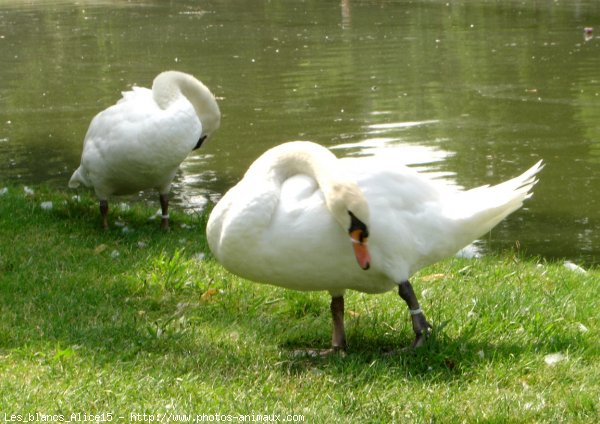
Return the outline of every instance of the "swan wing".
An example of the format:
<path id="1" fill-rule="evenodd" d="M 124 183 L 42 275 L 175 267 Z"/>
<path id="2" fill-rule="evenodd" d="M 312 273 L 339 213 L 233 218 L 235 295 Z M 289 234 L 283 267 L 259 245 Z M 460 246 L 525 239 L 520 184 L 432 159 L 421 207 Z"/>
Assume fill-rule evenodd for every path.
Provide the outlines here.
<path id="1" fill-rule="evenodd" d="M 160 109 L 153 100 L 151 90 L 138 88 L 124 94 L 121 100 L 94 117 L 86 134 L 82 156 L 82 167 L 95 188 L 105 195 L 116 193 L 126 193 L 147 188 L 163 186 L 169 184 L 180 164 L 194 148 L 202 131 L 202 126 L 191 104 L 183 96 L 166 110 Z"/>
<path id="2" fill-rule="evenodd" d="M 419 269 L 453 254 L 490 230 L 508 215 L 522 206 L 524 200 L 531 196 L 531 189 L 537 181 L 535 176 L 543 167 L 540 162 L 518 177 L 492 187 L 484 186 L 466 191 L 403 166 L 392 167 L 383 160 L 343 161 L 348 165 L 347 172 L 356 179 L 367 199 L 371 213 L 370 246 L 374 266 L 378 266 L 398 281 L 403 281 Z"/>
<path id="3" fill-rule="evenodd" d="M 209 245 L 216 258 L 231 272 L 252 280 L 298 290 L 328 290 L 333 293 L 340 293 L 349 288 L 367 292 L 382 292 L 391 289 L 395 283 L 376 270 L 364 271 L 357 265 L 349 235 L 335 220 L 327 209 L 324 196 L 314 179 L 306 175 L 297 174 L 289 177 L 279 185 L 246 177 L 225 195 L 212 211 L 207 227 Z"/>

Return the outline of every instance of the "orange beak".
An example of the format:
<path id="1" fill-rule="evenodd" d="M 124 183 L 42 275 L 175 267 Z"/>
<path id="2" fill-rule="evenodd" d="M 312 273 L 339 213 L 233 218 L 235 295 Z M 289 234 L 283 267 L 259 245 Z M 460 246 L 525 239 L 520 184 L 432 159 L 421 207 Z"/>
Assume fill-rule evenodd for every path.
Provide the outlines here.
<path id="1" fill-rule="evenodd" d="M 367 237 L 363 237 L 363 233 L 361 229 L 357 229 L 350 232 L 351 242 L 352 240 L 355 256 L 360 267 L 364 270 L 368 270 L 370 266 L 371 258 L 367 246 Z"/>

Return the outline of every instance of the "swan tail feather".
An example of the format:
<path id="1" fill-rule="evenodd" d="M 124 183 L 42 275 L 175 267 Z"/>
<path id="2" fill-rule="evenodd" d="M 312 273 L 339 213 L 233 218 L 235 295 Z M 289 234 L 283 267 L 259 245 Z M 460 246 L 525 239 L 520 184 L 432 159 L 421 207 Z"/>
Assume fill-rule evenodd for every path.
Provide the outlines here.
<path id="1" fill-rule="evenodd" d="M 511 213 L 517 210 L 522 206 L 524 201 L 528 199 L 533 195 L 532 190 L 537 181 L 536 175 L 545 166 L 541 160 L 519 176 L 494 186 L 483 186 L 461 193 L 448 212 L 456 221 L 461 222 L 461 231 L 468 239 L 467 244 L 486 233 Z"/>
<path id="2" fill-rule="evenodd" d="M 81 167 L 79 167 L 79 168 L 75 170 L 70 179 L 68 185 L 69 188 L 77 188 L 82 184 L 87 185 L 85 186 L 90 186 L 90 184 L 83 172 Z"/>

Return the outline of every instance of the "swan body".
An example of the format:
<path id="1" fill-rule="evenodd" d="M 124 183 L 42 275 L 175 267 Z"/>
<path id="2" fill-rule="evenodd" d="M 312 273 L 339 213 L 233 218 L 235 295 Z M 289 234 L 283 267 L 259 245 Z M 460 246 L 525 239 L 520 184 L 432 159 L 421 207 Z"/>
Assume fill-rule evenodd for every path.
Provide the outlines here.
<path id="1" fill-rule="evenodd" d="M 100 200 L 104 226 L 106 227 L 107 200 L 110 195 L 128 194 L 153 187 L 159 191 L 163 213 L 163 226 L 168 226 L 168 195 L 172 181 L 182 161 L 208 137 L 218 129 L 220 122 L 220 110 L 213 95 L 207 87 L 192 76 L 181 72 L 168 71 L 160 74 L 154 79 L 152 89 L 136 87 L 122 94 L 122 98 L 114 105 L 97 114 L 92 120 L 84 140 L 81 164 L 69 180 L 69 187 L 76 188 L 81 184 L 92 187 Z"/>
<path id="2" fill-rule="evenodd" d="M 417 339 L 413 345 L 421 345 L 423 332 L 429 328 L 408 281 L 417 270 L 453 254 L 487 232 L 509 214 L 518 209 L 531 194 L 531 190 L 536 181 L 535 174 L 543 167 L 541 161 L 520 176 L 495 186 L 486 186 L 464 191 L 426 177 L 407 167 L 387 163 L 378 158 L 338 159 L 324 147 L 308 142 L 293 142 L 280 145 L 266 152 L 252 164 L 240 182 L 226 193 L 211 213 L 207 227 L 208 243 L 216 258 L 231 272 L 254 281 L 297 290 L 325 290 L 331 293 L 334 324 L 333 348 L 342 348 L 346 345 L 343 330 L 343 295 L 346 288 L 368 293 L 379 293 L 398 288 L 401 296 L 409 306 Z M 363 233 L 356 236 L 352 229 L 352 222 L 355 218 L 364 226 Z"/>

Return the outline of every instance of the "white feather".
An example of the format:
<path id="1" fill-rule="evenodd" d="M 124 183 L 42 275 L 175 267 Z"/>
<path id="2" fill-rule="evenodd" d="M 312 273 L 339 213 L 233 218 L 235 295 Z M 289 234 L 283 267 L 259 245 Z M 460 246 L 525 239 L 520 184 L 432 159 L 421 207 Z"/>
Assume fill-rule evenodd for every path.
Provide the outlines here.
<path id="1" fill-rule="evenodd" d="M 317 151 L 326 149 L 313 143 L 294 142 L 281 145 L 267 152 L 254 163 L 241 181 L 223 196 L 212 212 L 207 227 L 208 243 L 216 258 L 232 272 L 252 280 L 298 290 L 327 290 L 334 294 L 349 289 L 370 293 L 384 292 L 407 280 L 418 269 L 455 253 L 488 231 L 502 219 L 520 207 L 537 181 L 534 177 L 542 168 L 541 161 L 518 177 L 495 186 L 463 191 L 427 177 L 405 166 L 395 166 L 375 158 L 356 158 L 340 160 Z M 328 192 L 322 186 L 331 184 L 327 177 L 357 185 L 363 193 L 369 211 L 365 216 L 370 234 L 368 243 L 371 259 L 370 269 L 364 270 L 357 265 L 348 235 L 348 229 L 339 223 L 344 219 L 334 214 L 328 206 Z M 296 166 L 294 162 L 306 162 L 310 156 L 313 169 Z"/>

